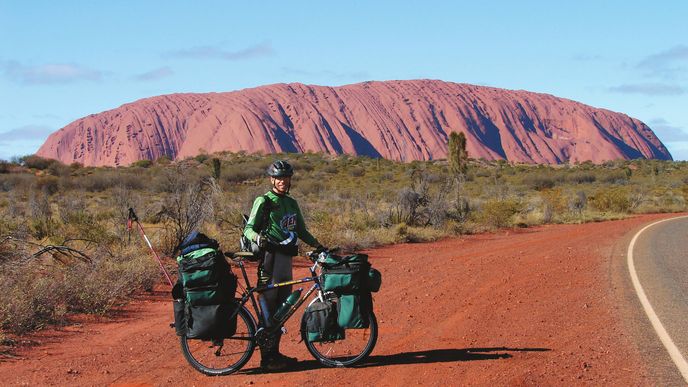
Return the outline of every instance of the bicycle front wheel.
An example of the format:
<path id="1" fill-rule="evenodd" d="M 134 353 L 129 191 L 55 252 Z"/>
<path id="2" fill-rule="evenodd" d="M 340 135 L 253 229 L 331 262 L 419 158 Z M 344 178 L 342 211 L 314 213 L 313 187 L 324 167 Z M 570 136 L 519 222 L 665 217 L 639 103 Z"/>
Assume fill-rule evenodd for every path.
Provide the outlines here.
<path id="1" fill-rule="evenodd" d="M 255 349 L 256 344 L 255 337 L 255 324 L 253 318 L 245 307 L 241 306 L 237 318 L 237 329 L 235 334 L 230 338 L 208 341 L 188 338 L 184 335 L 180 337 L 182 351 L 185 357 L 192 367 L 208 376 L 217 376 L 230 374 L 240 369 L 249 361 Z"/>
<path id="2" fill-rule="evenodd" d="M 308 350 L 314 358 L 324 365 L 330 367 L 346 367 L 351 366 L 362 361 L 371 353 L 375 346 L 378 335 L 378 327 L 376 317 L 371 310 L 369 318 L 369 327 L 364 329 L 346 329 L 345 335 L 345 339 L 328 342 L 309 342 L 304 329 L 302 336 Z M 302 320 L 302 326 L 305 326 L 305 314 Z"/>

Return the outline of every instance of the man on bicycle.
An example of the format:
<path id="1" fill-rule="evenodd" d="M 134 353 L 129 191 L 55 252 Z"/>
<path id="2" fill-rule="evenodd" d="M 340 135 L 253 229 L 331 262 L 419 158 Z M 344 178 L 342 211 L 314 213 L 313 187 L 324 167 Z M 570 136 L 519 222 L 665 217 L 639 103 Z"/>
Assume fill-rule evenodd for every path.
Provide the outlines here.
<path id="1" fill-rule="evenodd" d="M 298 254 L 297 238 L 314 247 L 323 248 L 317 239 L 309 233 L 296 200 L 289 196 L 293 168 L 287 161 L 277 160 L 267 168 L 272 188 L 267 193 L 256 198 L 244 231 L 245 237 L 254 242 L 265 254 L 259 268 L 258 276 L 259 285 L 284 282 L 292 280 L 292 257 Z M 279 330 L 261 350 L 261 368 L 272 371 L 279 370 L 297 362 L 295 358 L 288 357 L 278 352 L 281 334 Z M 260 302 L 267 325 L 271 325 L 271 318 L 279 306 L 284 302 L 291 292 L 291 285 L 269 290 L 261 294 Z"/>

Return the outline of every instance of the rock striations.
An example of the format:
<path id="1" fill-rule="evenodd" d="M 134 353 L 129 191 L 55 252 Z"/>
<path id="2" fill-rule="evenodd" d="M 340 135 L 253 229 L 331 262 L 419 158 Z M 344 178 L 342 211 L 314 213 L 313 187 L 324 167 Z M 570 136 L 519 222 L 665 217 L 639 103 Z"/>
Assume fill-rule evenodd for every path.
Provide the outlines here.
<path id="1" fill-rule="evenodd" d="M 84 117 L 53 133 L 36 154 L 68 163 L 77 162 L 90 166 L 126 165 L 141 159 L 155 159 L 164 155 L 178 160 L 204 152 L 234 151 L 261 152 L 323 152 L 333 154 L 347 153 L 405 161 L 446 158 L 448 133 L 460 131 L 466 134 L 468 155 L 473 158 L 502 159 L 517 162 L 550 164 L 583 161 L 603 162 L 607 160 L 640 158 L 671 159 L 671 155 L 649 127 L 639 120 L 617 113 L 549 95 L 430 80 L 367 82 L 337 87 L 326 87 L 297 84 L 278 84 L 226 93 L 174 94 L 143 99 L 112 110 Z"/>

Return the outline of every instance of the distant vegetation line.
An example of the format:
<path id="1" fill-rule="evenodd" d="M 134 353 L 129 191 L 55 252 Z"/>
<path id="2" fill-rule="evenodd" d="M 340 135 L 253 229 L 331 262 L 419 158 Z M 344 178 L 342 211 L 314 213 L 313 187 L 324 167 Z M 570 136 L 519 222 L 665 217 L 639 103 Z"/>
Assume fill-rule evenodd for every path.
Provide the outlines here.
<path id="1" fill-rule="evenodd" d="M 287 159 L 295 165 L 296 173 L 291 194 L 298 199 L 310 230 L 324 244 L 353 250 L 394 243 L 428 241 L 450 236 L 488 231 L 508 227 L 527 227 L 553 223 L 577 223 L 622 218 L 630 214 L 686 211 L 688 198 L 688 163 L 652 160 L 613 161 L 598 165 L 587 163 L 555 166 L 516 165 L 503 161 L 470 160 L 458 167 L 444 160 L 406 163 L 363 157 L 304 154 L 259 155 L 227 152 L 209 155 L 205 154 L 177 162 L 164 158 L 154 161 L 140 161 L 127 168 L 99 168 L 65 164 L 31 155 L 15 162 L 0 162 L 0 287 L 0 326 L 4 334 L 19 334 L 41 328 L 47 324 L 65 322 L 71 312 L 107 313 L 137 291 L 150 288 L 161 278 L 158 269 L 136 234 L 129 236 L 125 228 L 127 208 L 135 207 L 157 249 L 169 257 L 182 236 L 197 227 L 220 241 L 223 250 L 237 250 L 242 214 L 249 211 L 252 199 L 270 189 L 263 171 L 276 158 Z M 34 257 L 44 246 L 66 246 L 84 254 L 89 260 L 80 259 L 51 250 Z M 166 262 L 175 273 L 173 259 Z"/>

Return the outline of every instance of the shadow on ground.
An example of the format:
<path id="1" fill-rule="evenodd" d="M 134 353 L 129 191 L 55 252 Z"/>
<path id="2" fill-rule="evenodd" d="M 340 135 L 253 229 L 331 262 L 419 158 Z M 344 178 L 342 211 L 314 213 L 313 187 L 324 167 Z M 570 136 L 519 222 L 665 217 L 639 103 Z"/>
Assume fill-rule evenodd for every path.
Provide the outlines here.
<path id="1" fill-rule="evenodd" d="M 507 359 L 513 356 L 508 352 L 546 352 L 552 350 L 547 348 L 520 348 L 498 347 L 492 347 L 490 348 L 441 349 L 437 349 L 412 352 L 404 352 L 396 354 L 384 355 L 376 355 L 368 357 L 365 361 L 352 368 L 359 368 L 376 367 L 394 365 L 423 364 L 433 363 L 456 362 L 486 360 Z M 299 363 L 287 370 L 279 371 L 280 372 L 296 372 L 315 369 L 324 367 L 316 360 L 299 361 Z M 245 369 L 242 373 L 249 374 L 259 374 L 264 372 L 259 368 Z"/>

